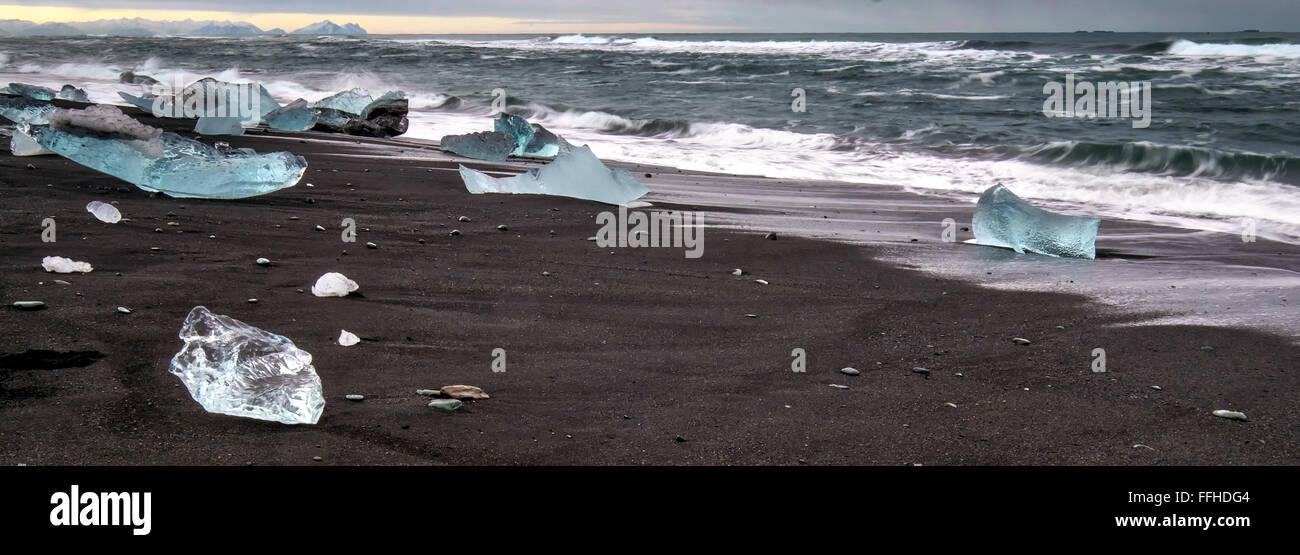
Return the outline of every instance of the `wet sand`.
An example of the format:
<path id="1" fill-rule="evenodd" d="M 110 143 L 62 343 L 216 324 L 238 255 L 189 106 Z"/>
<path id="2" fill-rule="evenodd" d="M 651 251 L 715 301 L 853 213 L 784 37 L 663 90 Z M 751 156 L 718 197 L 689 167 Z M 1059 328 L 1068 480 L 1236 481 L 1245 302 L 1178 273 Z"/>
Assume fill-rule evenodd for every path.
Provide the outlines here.
<path id="1" fill-rule="evenodd" d="M 1299 348 L 1285 335 L 1243 328 L 1130 324 L 1144 319 L 1075 294 L 998 290 L 926 273 L 895 260 L 911 241 L 863 245 L 793 237 L 764 240 L 764 223 L 708 228 L 699 260 L 672 248 L 601 248 L 589 241 L 604 205 L 560 197 L 467 194 L 451 157 L 428 145 L 312 133 L 289 135 L 257 132 L 217 139 L 261 152 L 286 149 L 305 156 L 310 164 L 302 184 L 252 199 L 217 201 L 157 197 L 56 156 L 17 158 L 0 153 L 0 335 L 0 464 L 52 465 L 575 464 L 1120 464 L 1295 464 L 1300 461 Z M 290 338 L 313 355 L 328 401 L 319 425 L 294 426 L 207 414 L 167 370 L 184 317 L 196 304 Z M 768 189 L 773 181 L 629 166 L 649 188 L 656 207 L 705 209 L 743 216 L 758 210 L 668 194 L 687 180 Z M 477 384 L 493 396 L 450 414 L 435 411 L 414 390 L 450 384 Z M 309 291 L 317 277 L 334 270 L 359 282 L 360 295 L 317 299 Z M 50 254 L 91 262 L 94 273 L 59 275 L 43 272 L 39 261 Z M 88 201 L 116 202 L 129 222 L 103 225 L 83 209 Z M 907 200 L 896 188 L 858 188 L 888 204 Z M 357 243 L 342 243 L 339 226 L 344 217 L 357 221 Z M 41 243 L 41 219 L 56 218 L 58 243 Z M 914 248 L 982 249 L 938 242 L 933 231 Z M 23 312 L 7 306 L 17 300 L 45 300 L 45 310 Z M 1092 350 L 1106 349 L 1108 373 L 1092 373 Z M 1248 423 L 1211 417 L 1216 408 L 1246 412 Z M 516 171 L 537 163 L 471 164 L 474 168 Z M 790 371 L 795 347 L 807 352 L 807 372 Z M 353 348 L 337 345 L 340 328 L 364 338 Z M 493 349 L 506 349 L 506 372 L 492 372 Z M 33 356 L 35 348 L 82 355 Z M 846 365 L 862 370 L 858 377 L 839 373 Z"/>

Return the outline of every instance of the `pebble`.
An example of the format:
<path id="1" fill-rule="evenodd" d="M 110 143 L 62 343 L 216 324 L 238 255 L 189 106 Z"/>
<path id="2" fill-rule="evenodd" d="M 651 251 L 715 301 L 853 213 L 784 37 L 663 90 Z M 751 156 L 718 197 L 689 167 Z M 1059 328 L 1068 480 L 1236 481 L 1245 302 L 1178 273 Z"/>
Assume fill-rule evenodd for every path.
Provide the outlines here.
<path id="1" fill-rule="evenodd" d="M 323 461 L 323 458 L 319 456 L 314 456 L 313 455 L 312 460 L 318 462 Z"/>
<path id="2" fill-rule="evenodd" d="M 586 239 L 588 241 L 593 241 L 593 242 L 598 240 L 598 237 L 594 236 L 591 236 Z"/>
<path id="3" fill-rule="evenodd" d="M 756 318 L 759 316 L 756 314 L 745 314 L 744 316 L 748 318 Z"/>
<path id="4" fill-rule="evenodd" d="M 768 281 L 761 279 L 756 279 L 755 282 L 764 285 L 768 285 L 769 283 Z"/>
<path id="5" fill-rule="evenodd" d="M 549 271 L 544 271 L 540 274 L 543 276 L 549 276 L 551 275 Z"/>
<path id="6" fill-rule="evenodd" d="M 501 231 L 507 231 L 508 229 L 509 228 L 505 225 L 503 223 L 502 225 L 498 225 L 496 229 L 500 230 Z"/>
<path id="7" fill-rule="evenodd" d="M 117 307 L 116 306 L 116 311 L 122 314 L 129 314 L 133 311 L 128 308 L 121 306 Z"/>
<path id="8" fill-rule="evenodd" d="M 1153 385 L 1149 387 L 1154 390 L 1162 390 L 1162 387 L 1158 385 Z"/>
<path id="9" fill-rule="evenodd" d="M 778 236 L 774 233 L 768 233 L 764 235 L 764 238 L 770 240 L 776 240 Z"/>
<path id="10" fill-rule="evenodd" d="M 366 248 L 372 249 L 376 249 L 378 248 L 377 244 L 376 244 L 372 242 L 368 242 L 365 244 Z"/>
<path id="11" fill-rule="evenodd" d="M 345 395 L 345 399 L 352 401 L 360 401 L 364 400 L 365 396 L 358 394 L 349 394 Z"/>
<path id="12" fill-rule="evenodd" d="M 850 367 L 845 367 L 840 370 L 840 372 L 846 375 L 855 376 L 860 375 L 860 371 L 854 368 Z"/>
<path id="13" fill-rule="evenodd" d="M 924 375 L 929 375 L 932 371 L 928 369 L 923 367 L 912 367 L 912 372 Z"/>
<path id="14" fill-rule="evenodd" d="M 845 385 L 837 384 L 829 384 L 829 386 L 834 388 L 841 389 L 849 389 L 849 386 Z"/>
<path id="15" fill-rule="evenodd" d="M 461 233 L 460 230 L 456 229 L 452 229 L 454 230 L 451 230 L 450 235 L 454 236 L 458 236 L 462 234 Z"/>
<path id="16" fill-rule="evenodd" d="M 459 222 L 470 222 L 472 221 L 469 217 L 465 216 L 460 216 L 458 219 Z"/>
<path id="17" fill-rule="evenodd" d="M 45 303 L 41 301 L 17 301 L 12 304 L 12 307 L 23 310 L 29 310 L 42 309 L 46 307 Z"/>
<path id="18" fill-rule="evenodd" d="M 254 298 L 250 298 L 246 301 L 251 304 L 255 304 L 258 303 L 258 299 Z"/>
<path id="19" fill-rule="evenodd" d="M 441 391 L 436 389 L 419 389 L 415 391 L 418 394 L 424 396 L 432 397 L 441 395 Z"/>
<path id="20" fill-rule="evenodd" d="M 951 408 L 958 408 L 958 407 L 955 403 L 949 402 L 945 402 L 944 405 Z"/>
<path id="21" fill-rule="evenodd" d="M 1243 421 L 1247 421 L 1246 415 L 1242 412 L 1226 410 L 1216 410 L 1211 413 L 1217 417 L 1228 419 Z"/>
<path id="22" fill-rule="evenodd" d="M 316 225 L 315 228 L 316 230 L 321 231 L 325 231 L 325 229 L 324 227 L 320 225 Z"/>
<path id="23" fill-rule="evenodd" d="M 1027 339 L 1017 337 L 1012 339 L 1013 342 L 1020 345 L 1027 345 L 1031 344 L 1031 341 Z"/>
<path id="24" fill-rule="evenodd" d="M 743 270 L 739 268 L 735 268 L 737 269 L 733 269 L 731 273 L 736 276 L 740 276 L 744 274 Z"/>
<path id="25" fill-rule="evenodd" d="M 152 251 L 160 251 L 161 249 L 160 247 L 154 246 L 149 248 Z"/>
<path id="26" fill-rule="evenodd" d="M 61 285 L 71 285 L 71 283 L 64 280 L 61 280 L 57 279 L 52 281 L 54 282 L 53 283 Z"/>
<path id="27" fill-rule="evenodd" d="M 262 266 L 266 266 L 270 265 L 271 261 L 269 259 L 265 258 L 259 258 L 255 260 L 257 264 Z"/>

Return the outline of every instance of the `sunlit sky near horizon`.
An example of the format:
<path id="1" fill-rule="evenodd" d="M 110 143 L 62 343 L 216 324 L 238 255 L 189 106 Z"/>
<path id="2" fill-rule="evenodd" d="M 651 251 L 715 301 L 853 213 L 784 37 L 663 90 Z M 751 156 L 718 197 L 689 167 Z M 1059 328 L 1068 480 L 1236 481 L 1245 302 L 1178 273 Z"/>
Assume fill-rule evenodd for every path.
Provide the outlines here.
<path id="1" fill-rule="evenodd" d="M 73 22 L 137 17 L 154 20 L 223 20 L 250 22 L 265 30 L 278 27 L 290 31 L 327 18 L 339 24 L 355 21 L 372 34 L 515 33 L 764 32 L 1006 32 L 1096 30 L 1133 31 L 1231 31 L 1253 28 L 1275 31 L 1300 31 L 1300 0 L 1102 0 L 1080 1 L 1015 0 L 721 0 L 600 0 L 480 0 L 474 1 L 400 0 L 365 4 L 367 13 L 357 13 L 357 2 L 337 0 L 227 0 L 220 2 L 184 0 L 131 0 L 73 1 L 50 0 L 0 5 L 0 19 L 22 19 L 40 22 Z"/>

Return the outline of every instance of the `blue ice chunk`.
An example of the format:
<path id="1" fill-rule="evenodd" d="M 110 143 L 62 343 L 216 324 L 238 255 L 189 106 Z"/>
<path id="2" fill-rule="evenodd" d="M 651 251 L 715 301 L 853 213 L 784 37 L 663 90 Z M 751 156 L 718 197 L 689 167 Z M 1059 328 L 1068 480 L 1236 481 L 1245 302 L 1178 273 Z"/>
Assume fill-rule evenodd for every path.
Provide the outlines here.
<path id="1" fill-rule="evenodd" d="M 0 95 L 0 115 L 16 123 L 26 122 L 36 124 L 47 124 L 49 116 L 58 109 L 49 102 L 36 100 L 22 96 L 6 96 Z"/>
<path id="2" fill-rule="evenodd" d="M 226 151 L 139 123 L 111 106 L 92 106 L 84 110 L 60 110 L 50 117 L 50 125 L 19 124 L 19 130 L 27 134 L 43 147 L 80 164 L 127 181 L 147 191 L 160 192 L 177 198 L 244 198 L 268 193 L 295 185 L 301 178 L 307 166 L 305 158 L 286 152 L 258 154 L 246 149 Z"/>
<path id="3" fill-rule="evenodd" d="M 633 201 L 647 193 L 648 189 L 625 170 L 608 168 L 584 145 L 570 150 L 558 156 L 555 160 L 544 166 L 513 177 L 495 178 L 461 165 L 459 170 L 469 192 L 476 194 L 488 193 L 541 194 L 571 197 L 598 201 L 610 204 L 625 204 Z"/>
<path id="4" fill-rule="evenodd" d="M 83 103 L 90 103 L 91 101 L 85 91 L 70 85 L 64 85 L 58 93 L 56 98 Z"/>
<path id="5" fill-rule="evenodd" d="M 976 243 L 983 245 L 1010 248 L 1021 254 L 1027 251 L 1055 257 L 1095 258 L 1095 242 L 1100 223 L 1100 219 L 1062 215 L 1046 211 L 1029 204 L 998 183 L 984 192 L 979 198 L 972 222 Z"/>
<path id="6" fill-rule="evenodd" d="M 16 82 L 14 83 L 9 83 L 5 93 L 23 96 L 36 100 L 49 101 L 57 97 L 57 92 L 48 88 Z"/>
<path id="7" fill-rule="evenodd" d="M 536 157 L 553 158 L 559 154 L 560 146 L 560 138 L 538 124 L 531 124 L 534 133 L 530 141 L 524 149 L 523 156 Z"/>
<path id="8" fill-rule="evenodd" d="M 242 118 L 226 117 L 200 117 L 195 126 L 194 131 L 202 135 L 241 135 L 245 132 L 241 124 Z"/>
<path id="9" fill-rule="evenodd" d="M 516 147 L 512 153 L 516 156 L 522 156 L 533 137 L 535 130 L 527 120 L 522 117 L 502 112 L 494 122 L 494 129 L 511 137 Z"/>
<path id="10" fill-rule="evenodd" d="M 515 143 L 509 136 L 503 133 L 494 131 L 485 131 L 462 135 L 444 136 L 440 142 L 444 149 L 459 155 L 476 159 L 492 161 L 505 161 L 515 148 Z"/>
<path id="11" fill-rule="evenodd" d="M 311 106 L 315 108 L 327 108 L 355 115 L 360 115 L 374 100 L 371 96 L 361 89 L 355 88 L 349 90 L 340 92 L 315 102 Z"/>
<path id="12" fill-rule="evenodd" d="M 298 99 L 268 114 L 264 118 L 265 123 L 273 129 L 284 131 L 299 132 L 308 130 L 315 126 L 322 112 L 318 109 L 310 107 L 304 99 Z"/>
<path id="13" fill-rule="evenodd" d="M 267 114 L 279 108 L 279 104 L 260 83 L 229 83 L 210 78 L 204 78 L 185 87 L 179 95 L 167 95 L 157 96 L 149 94 L 139 97 L 119 91 L 121 97 L 137 107 L 158 117 L 195 119 L 201 117 L 235 117 L 252 122 L 260 121 Z"/>

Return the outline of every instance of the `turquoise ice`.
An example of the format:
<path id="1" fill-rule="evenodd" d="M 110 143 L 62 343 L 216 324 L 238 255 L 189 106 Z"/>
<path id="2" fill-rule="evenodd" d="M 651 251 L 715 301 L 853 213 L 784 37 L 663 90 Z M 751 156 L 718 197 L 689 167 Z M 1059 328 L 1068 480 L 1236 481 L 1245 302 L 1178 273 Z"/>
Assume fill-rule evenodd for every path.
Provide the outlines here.
<path id="1" fill-rule="evenodd" d="M 177 198 L 244 198 L 268 193 L 296 185 L 308 166 L 304 158 L 287 152 L 257 154 L 247 149 L 223 151 L 208 145 L 141 124 L 109 106 L 93 106 L 85 110 L 62 110 L 52 116 L 50 125 L 19 124 L 19 130 L 26 133 L 42 146 L 77 163 L 127 181 L 147 191 L 160 192 Z"/>
<path id="2" fill-rule="evenodd" d="M 456 154 L 470 158 L 492 161 L 505 161 L 515 148 L 515 143 L 509 136 L 503 133 L 494 131 L 485 131 L 461 135 L 445 136 L 440 141 L 442 148 Z"/>
<path id="3" fill-rule="evenodd" d="M 35 124 L 47 124 L 49 116 L 55 112 L 57 108 L 48 101 L 40 101 L 22 96 L 6 96 L 0 95 L 0 115 L 16 123 L 25 122 Z"/>
<path id="4" fill-rule="evenodd" d="M 1062 215 L 1046 211 L 1029 204 L 998 183 L 984 192 L 979 198 L 972 222 L 976 243 L 983 245 L 1010 248 L 1021 254 L 1027 251 L 1055 257 L 1095 258 L 1095 242 L 1100 223 L 1100 219 Z"/>
<path id="5" fill-rule="evenodd" d="M 304 99 L 298 99 L 293 102 L 267 114 L 264 118 L 265 123 L 273 129 L 284 131 L 299 132 L 308 130 L 315 126 L 321 115 L 321 110 L 310 107 Z"/>
<path id="6" fill-rule="evenodd" d="M 607 168 L 586 145 L 570 149 L 545 166 L 508 178 L 495 178 L 462 165 L 459 170 L 469 192 L 476 194 L 489 193 L 539 194 L 571 197 L 598 201 L 610 204 L 625 204 L 633 201 L 647 193 L 648 189 L 625 170 Z"/>

